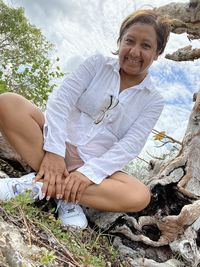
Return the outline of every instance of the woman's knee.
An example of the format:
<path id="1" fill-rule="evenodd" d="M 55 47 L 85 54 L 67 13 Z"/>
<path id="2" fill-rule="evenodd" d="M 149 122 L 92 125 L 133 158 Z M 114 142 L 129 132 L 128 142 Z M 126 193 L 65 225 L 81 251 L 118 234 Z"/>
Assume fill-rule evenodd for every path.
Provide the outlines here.
<path id="1" fill-rule="evenodd" d="M 20 109 L 20 105 L 19 105 L 22 100 L 22 97 L 14 93 L 11 93 L 7 92 L 9 93 L 4 93 L 0 95 L 0 115 L 2 116 L 6 114 L 12 110 L 15 110 L 15 112 Z"/>
<path id="2" fill-rule="evenodd" d="M 149 189 L 143 184 L 140 186 L 135 190 L 133 189 L 130 193 L 130 189 L 129 191 L 126 195 L 126 212 L 137 212 L 142 210 L 147 207 L 150 202 L 151 198 L 151 193 Z"/>
<path id="3" fill-rule="evenodd" d="M 10 121 L 12 121 L 18 118 L 31 117 L 29 118 L 33 119 L 42 127 L 44 123 L 44 116 L 42 112 L 33 104 L 28 100 L 22 96 L 15 93 L 4 93 L 0 95 L 0 120 L 3 124 L 5 126 L 10 124 Z"/>
<path id="4" fill-rule="evenodd" d="M 9 127 L 8 128 L 12 127 L 13 121 L 17 120 L 16 119 L 16 116 L 21 117 L 16 114 L 20 113 L 21 107 L 21 97 L 16 94 L 12 93 L 4 93 L 0 95 L 0 125 L 2 129 Z"/>
<path id="5" fill-rule="evenodd" d="M 151 197 L 151 193 L 148 187 L 140 181 L 135 177 L 129 175 L 123 172 L 117 172 L 111 176 L 111 179 L 115 180 L 121 184 L 117 197 L 119 201 L 120 205 L 119 209 L 122 211 L 127 212 L 137 212 L 144 209 L 150 203 Z"/>
<path id="6" fill-rule="evenodd" d="M 22 96 L 19 95 L 14 93 L 5 93 L 0 95 L 0 131 L 4 132 L 5 136 L 7 131 L 11 130 L 11 131 L 19 129 L 21 126 L 22 122 L 26 123 L 26 125 L 34 119 L 38 124 L 41 129 L 45 121 L 44 120 L 43 115 L 36 106 L 35 106 L 29 101 Z"/>

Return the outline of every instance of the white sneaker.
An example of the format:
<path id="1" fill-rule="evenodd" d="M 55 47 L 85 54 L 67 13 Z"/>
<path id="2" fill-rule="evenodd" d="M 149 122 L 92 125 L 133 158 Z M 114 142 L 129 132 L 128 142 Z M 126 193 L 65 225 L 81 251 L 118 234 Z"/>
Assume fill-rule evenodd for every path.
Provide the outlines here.
<path id="1" fill-rule="evenodd" d="M 8 178 L 0 179 L 0 200 L 5 201 L 7 201 L 13 198 L 22 193 L 24 193 L 28 190 L 31 190 L 30 197 L 34 199 L 42 199 L 42 192 L 41 190 L 43 183 L 39 182 L 32 182 L 32 180 L 35 176 L 37 174 L 33 173 L 29 173 L 29 174 L 23 176 L 19 178 Z"/>
<path id="2" fill-rule="evenodd" d="M 40 200 L 43 199 L 43 195 L 41 190 L 43 185 L 43 183 L 39 182 L 34 182 L 32 181 L 36 174 L 37 173 L 30 173 L 28 174 L 23 176 L 19 178 L 8 178 L 0 179 L 0 200 L 5 201 L 7 201 L 11 199 L 16 197 L 17 195 L 25 193 L 28 189 L 29 190 L 31 191 L 30 196 L 31 198 Z M 68 226 L 74 228 L 80 229 L 84 229 L 86 228 L 88 224 L 87 219 L 82 209 L 79 205 L 77 205 L 70 203 L 65 203 L 63 200 L 59 200 L 57 204 L 58 218 L 60 219 L 63 226 Z"/>
<path id="3" fill-rule="evenodd" d="M 82 209 L 79 205 L 71 203 L 67 203 L 63 200 L 59 200 L 57 204 L 58 218 L 60 219 L 63 226 L 67 226 L 70 228 L 72 228 L 82 230 L 86 228 L 88 224 L 88 222 L 86 217 Z"/>

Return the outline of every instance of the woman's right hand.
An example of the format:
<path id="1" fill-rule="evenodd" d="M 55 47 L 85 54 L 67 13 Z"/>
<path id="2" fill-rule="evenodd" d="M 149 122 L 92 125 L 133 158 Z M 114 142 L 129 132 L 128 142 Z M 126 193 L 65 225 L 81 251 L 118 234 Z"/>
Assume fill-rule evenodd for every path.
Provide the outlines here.
<path id="1" fill-rule="evenodd" d="M 55 194 L 57 199 L 63 198 L 62 193 L 62 184 L 64 180 L 62 176 L 67 177 L 69 174 L 66 167 L 65 160 L 64 158 L 60 156 L 50 152 L 46 152 L 41 164 L 38 172 L 34 179 L 35 181 L 36 182 L 41 180 L 41 178 L 44 178 L 43 183 L 44 183 L 42 189 L 43 197 L 47 196 L 46 197 L 48 201 L 52 195 Z"/>

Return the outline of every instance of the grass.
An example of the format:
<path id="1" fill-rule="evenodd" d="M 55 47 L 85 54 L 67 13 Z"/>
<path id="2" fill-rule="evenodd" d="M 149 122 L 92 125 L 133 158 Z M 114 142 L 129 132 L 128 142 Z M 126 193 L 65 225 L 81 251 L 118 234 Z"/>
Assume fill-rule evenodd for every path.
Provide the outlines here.
<path id="1" fill-rule="evenodd" d="M 7 221 L 14 223 L 22 233 L 21 229 L 26 228 L 26 239 L 29 245 L 33 244 L 46 247 L 47 250 L 33 260 L 45 266 L 54 261 L 64 264 L 68 261 L 77 266 L 85 266 L 89 267 L 92 266 L 103 267 L 107 266 L 124 267 L 126 266 L 120 257 L 117 250 L 116 251 L 112 245 L 112 236 L 106 234 L 100 231 L 96 231 L 89 228 L 83 231 L 74 231 L 67 229 L 63 230 L 59 220 L 56 220 L 53 214 L 55 208 L 51 202 L 42 202 L 34 203 L 34 201 L 30 199 L 28 191 L 26 194 L 20 195 L 10 201 L 1 203 L 1 213 L 3 218 Z M 48 240 L 53 240 L 54 247 Z M 58 266 L 64 266 L 63 264 Z"/>

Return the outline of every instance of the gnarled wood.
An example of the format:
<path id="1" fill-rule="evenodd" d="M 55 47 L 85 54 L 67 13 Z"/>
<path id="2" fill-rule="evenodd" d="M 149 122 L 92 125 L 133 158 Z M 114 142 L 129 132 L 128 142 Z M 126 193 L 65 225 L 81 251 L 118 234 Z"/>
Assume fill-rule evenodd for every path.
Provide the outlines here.
<path id="1" fill-rule="evenodd" d="M 159 14 L 164 15 L 168 14 L 172 20 L 171 23 L 171 31 L 174 33 L 178 34 L 187 33 L 188 38 L 190 41 L 196 39 L 200 39 L 200 0 L 192 0 L 188 3 L 171 3 L 167 5 L 157 8 L 156 9 L 157 13 Z M 195 60 L 199 58 L 200 58 L 200 54 L 199 49 L 192 49 L 192 46 L 188 46 L 180 49 L 170 55 L 166 55 L 166 58 L 177 61 L 182 61 Z"/>
<path id="2" fill-rule="evenodd" d="M 156 9 L 157 13 L 163 15 L 169 15 L 172 19 L 172 26 L 171 30 L 172 32 L 177 34 L 186 33 L 192 36 L 194 36 L 194 39 L 199 38 L 200 38 L 200 1 L 196 0 L 195 4 L 190 1 L 190 3 L 174 3 L 174 2 L 164 6 L 157 8 Z"/>
<path id="3" fill-rule="evenodd" d="M 171 54 L 166 54 L 165 58 L 170 59 L 176 61 L 194 61 L 195 59 L 199 59 L 200 57 L 200 49 L 196 48 L 192 49 L 192 46 L 190 45 L 188 46 L 187 46 L 183 48 L 178 49 L 178 50 Z"/>

